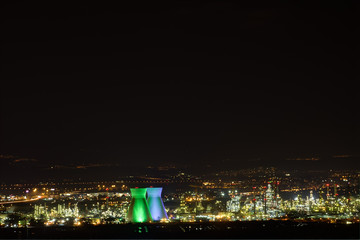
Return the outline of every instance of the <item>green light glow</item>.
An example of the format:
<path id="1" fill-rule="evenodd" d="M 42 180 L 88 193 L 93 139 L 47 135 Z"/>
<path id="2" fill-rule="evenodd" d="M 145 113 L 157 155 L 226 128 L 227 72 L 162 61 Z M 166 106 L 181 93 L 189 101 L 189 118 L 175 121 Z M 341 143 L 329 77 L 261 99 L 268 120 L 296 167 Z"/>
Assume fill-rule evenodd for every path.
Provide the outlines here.
<path id="1" fill-rule="evenodd" d="M 147 202 L 146 201 L 146 193 L 147 189 L 145 188 L 132 188 L 130 189 L 132 198 L 127 216 L 128 221 L 138 223 L 143 222 L 147 222 L 152 220 L 151 217 Z"/>

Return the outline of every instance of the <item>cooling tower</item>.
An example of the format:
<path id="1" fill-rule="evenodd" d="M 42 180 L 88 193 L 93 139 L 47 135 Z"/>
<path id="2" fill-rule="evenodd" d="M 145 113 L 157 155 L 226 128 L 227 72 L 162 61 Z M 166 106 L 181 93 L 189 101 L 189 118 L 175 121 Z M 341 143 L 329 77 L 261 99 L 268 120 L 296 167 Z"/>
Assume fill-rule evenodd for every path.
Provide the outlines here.
<path id="1" fill-rule="evenodd" d="M 148 222 L 152 220 L 151 216 L 146 199 L 146 193 L 147 189 L 145 188 L 132 188 L 130 189 L 132 198 L 131 201 L 127 215 L 127 221 L 136 223 L 143 222 Z"/>
<path id="2" fill-rule="evenodd" d="M 162 219 L 168 219 L 168 217 L 161 197 L 162 189 L 163 188 L 147 188 L 148 197 L 147 200 L 148 205 L 150 210 L 151 216 L 154 221 L 159 221 Z"/>

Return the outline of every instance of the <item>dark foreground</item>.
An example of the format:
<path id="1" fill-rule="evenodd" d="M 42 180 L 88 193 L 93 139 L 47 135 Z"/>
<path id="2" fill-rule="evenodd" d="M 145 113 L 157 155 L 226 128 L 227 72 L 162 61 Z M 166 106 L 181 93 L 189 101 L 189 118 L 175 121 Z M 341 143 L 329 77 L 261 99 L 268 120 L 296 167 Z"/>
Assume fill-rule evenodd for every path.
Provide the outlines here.
<path id="1" fill-rule="evenodd" d="M 318 238 L 325 239 L 348 238 L 355 239 L 359 239 L 359 224 L 332 224 L 311 222 L 307 223 L 303 223 L 287 221 L 262 221 L 258 222 L 228 222 L 206 223 L 179 223 L 157 224 L 130 224 L 89 226 L 75 227 L 52 227 L 18 228 L 0 228 L 0 238 L 137 238 L 178 238 L 238 238 L 254 239 L 265 238 L 273 238 L 314 239 Z"/>

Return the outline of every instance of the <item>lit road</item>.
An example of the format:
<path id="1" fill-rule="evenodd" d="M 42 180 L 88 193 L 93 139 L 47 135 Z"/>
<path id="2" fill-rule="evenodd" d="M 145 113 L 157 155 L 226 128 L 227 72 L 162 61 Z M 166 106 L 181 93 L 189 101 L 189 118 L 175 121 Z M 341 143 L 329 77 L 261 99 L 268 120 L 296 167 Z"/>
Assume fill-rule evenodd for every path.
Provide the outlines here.
<path id="1" fill-rule="evenodd" d="M 44 197 L 38 197 L 40 198 L 35 198 L 27 200 L 10 201 L 4 202 L 0 202 L 0 205 L 10 204 L 23 203 L 37 201 L 43 198 Z"/>

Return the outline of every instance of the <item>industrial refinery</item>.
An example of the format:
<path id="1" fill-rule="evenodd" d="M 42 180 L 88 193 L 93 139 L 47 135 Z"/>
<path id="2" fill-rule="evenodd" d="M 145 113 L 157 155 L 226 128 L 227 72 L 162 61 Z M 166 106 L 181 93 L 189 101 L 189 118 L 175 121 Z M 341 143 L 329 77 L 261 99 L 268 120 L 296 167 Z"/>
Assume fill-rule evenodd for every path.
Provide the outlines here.
<path id="1" fill-rule="evenodd" d="M 266 226 L 274 221 L 283 224 L 290 224 L 288 228 L 310 226 L 317 224 L 329 224 L 338 228 L 342 226 L 359 226 L 360 199 L 358 184 L 359 176 L 357 172 L 330 172 L 305 179 L 292 172 L 279 172 L 272 168 L 248 169 L 246 178 L 237 176 L 243 180 L 236 180 L 226 172 L 220 173 L 222 177 L 205 179 L 201 177 L 181 172 L 171 178 L 133 177 L 115 181 L 26 184 L 19 184 L 1 185 L 0 206 L 0 231 L 9 232 L 5 229 L 14 229 L 17 233 L 22 229 L 39 234 L 36 229 L 49 229 L 48 232 L 60 228 L 76 230 L 86 235 L 83 231 L 90 227 L 125 226 L 138 234 L 148 234 L 158 232 L 157 228 L 151 226 L 160 226 L 165 231 L 194 234 L 200 231 L 208 232 L 225 226 L 230 229 L 251 229 L 261 223 Z M 117 237 L 115 229 L 113 233 L 112 237 Z"/>

